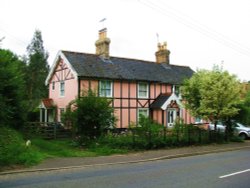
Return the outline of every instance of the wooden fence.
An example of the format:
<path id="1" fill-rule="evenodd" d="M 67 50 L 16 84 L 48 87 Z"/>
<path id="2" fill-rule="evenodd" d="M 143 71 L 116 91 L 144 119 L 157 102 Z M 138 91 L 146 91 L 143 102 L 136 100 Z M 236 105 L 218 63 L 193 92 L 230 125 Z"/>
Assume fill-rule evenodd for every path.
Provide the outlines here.
<path id="1" fill-rule="evenodd" d="M 53 122 L 54 123 L 49 122 L 45 123 L 37 122 L 28 122 L 24 127 L 24 132 L 25 136 L 30 137 L 34 136 L 38 136 L 44 139 L 53 139 L 66 138 L 70 138 L 72 135 L 72 133 L 70 129 L 65 129 L 61 123 Z"/>

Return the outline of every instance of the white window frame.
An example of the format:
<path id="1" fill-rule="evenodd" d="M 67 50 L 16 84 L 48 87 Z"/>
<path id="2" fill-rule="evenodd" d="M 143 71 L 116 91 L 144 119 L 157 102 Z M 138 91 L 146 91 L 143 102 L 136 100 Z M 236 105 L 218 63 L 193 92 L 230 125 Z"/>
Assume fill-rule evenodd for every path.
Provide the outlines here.
<path id="1" fill-rule="evenodd" d="M 61 81 L 60 83 L 60 87 L 59 91 L 60 93 L 60 97 L 64 97 L 65 95 L 65 81 Z M 63 86 L 63 87 L 62 88 L 62 86 Z"/>
<path id="2" fill-rule="evenodd" d="M 167 127 L 173 127 L 173 126 L 175 123 L 177 116 L 177 110 L 174 108 L 169 108 L 167 111 Z"/>
<path id="3" fill-rule="evenodd" d="M 148 98 L 149 94 L 149 84 L 145 82 L 139 82 L 137 85 L 137 94 L 138 98 Z M 144 85 L 146 85 L 146 95 L 141 95 L 141 89 L 142 91 L 141 87 L 142 83 Z M 144 90 L 143 92 L 145 92 Z"/>
<path id="4" fill-rule="evenodd" d="M 112 97 L 113 95 L 113 82 L 110 80 L 103 80 L 99 81 L 99 96 L 102 97 Z M 110 85 L 110 88 L 107 88 L 107 83 L 111 84 Z M 107 93 L 108 89 L 109 91 L 111 92 Z"/>

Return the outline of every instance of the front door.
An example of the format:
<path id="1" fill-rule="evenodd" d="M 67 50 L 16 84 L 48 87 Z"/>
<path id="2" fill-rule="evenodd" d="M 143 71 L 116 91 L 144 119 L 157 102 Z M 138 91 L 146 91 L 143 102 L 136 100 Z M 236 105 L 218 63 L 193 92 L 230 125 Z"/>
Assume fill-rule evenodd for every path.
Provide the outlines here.
<path id="1" fill-rule="evenodd" d="M 177 115 L 176 109 L 168 109 L 167 112 L 167 127 L 171 127 L 169 128 L 173 127 L 174 124 L 176 119 Z"/>

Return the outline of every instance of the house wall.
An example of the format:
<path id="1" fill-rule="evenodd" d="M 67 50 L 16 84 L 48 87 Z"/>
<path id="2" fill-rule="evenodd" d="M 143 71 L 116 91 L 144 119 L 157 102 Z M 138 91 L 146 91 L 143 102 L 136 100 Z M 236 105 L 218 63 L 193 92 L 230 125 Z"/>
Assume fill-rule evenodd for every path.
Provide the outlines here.
<path id="1" fill-rule="evenodd" d="M 128 128 L 131 123 L 138 123 L 138 109 L 149 109 L 149 115 L 156 121 L 161 124 L 166 125 L 167 119 L 166 121 L 167 116 L 166 111 L 162 111 L 161 109 L 156 109 L 150 112 L 149 107 L 160 94 L 165 93 L 172 93 L 172 85 L 168 84 L 156 83 L 149 83 L 149 94 L 148 98 L 138 98 L 137 92 L 138 86 L 138 82 L 132 81 L 125 81 L 117 80 L 113 82 L 113 98 L 112 96 L 113 101 L 112 105 L 114 108 L 117 119 L 116 128 Z M 78 87 L 78 81 L 76 77 L 72 74 L 71 69 L 63 62 L 62 58 L 57 65 L 49 83 L 49 98 L 53 99 L 54 102 L 57 107 L 57 121 L 61 121 L 61 111 L 66 109 L 67 105 L 78 96 L 78 88 L 81 91 L 86 91 L 91 89 L 98 92 L 99 84 L 99 80 L 95 79 L 81 79 Z M 194 121 L 188 112 L 184 109 L 182 109 L 181 116 L 186 123 L 190 123 Z M 60 96 L 60 84 L 63 80 L 65 84 L 65 92 L 64 96 Z M 54 82 L 54 91 L 52 88 Z"/>
<path id="2" fill-rule="evenodd" d="M 49 82 L 49 98 L 53 99 L 54 102 L 57 107 L 57 113 L 56 111 L 57 117 L 57 121 L 61 121 L 61 111 L 65 109 L 69 103 L 77 97 L 78 91 L 78 83 L 77 78 L 75 78 L 68 66 L 62 61 L 64 60 L 60 60 L 60 61 L 55 69 L 54 73 Z M 65 91 L 64 97 L 60 95 L 60 84 L 63 80 L 64 81 Z M 54 91 L 53 88 L 53 81 L 54 83 Z"/>
<path id="3" fill-rule="evenodd" d="M 137 93 L 137 82 L 127 81 L 113 81 L 113 98 L 112 96 L 113 101 L 112 106 L 114 107 L 117 120 L 116 126 L 119 128 L 128 128 L 131 123 L 138 123 L 138 109 L 143 108 L 149 109 L 150 104 L 162 93 L 172 93 L 172 86 L 169 84 L 149 83 L 149 98 L 138 98 Z M 81 80 L 80 86 L 81 86 L 80 90 L 86 90 L 90 89 L 94 90 L 98 92 L 98 88 L 99 80 Z M 162 113 L 162 110 L 154 110 L 151 115 L 158 123 L 164 123 L 166 126 L 166 117 L 163 118 L 163 116 L 166 116 L 166 112 Z"/>

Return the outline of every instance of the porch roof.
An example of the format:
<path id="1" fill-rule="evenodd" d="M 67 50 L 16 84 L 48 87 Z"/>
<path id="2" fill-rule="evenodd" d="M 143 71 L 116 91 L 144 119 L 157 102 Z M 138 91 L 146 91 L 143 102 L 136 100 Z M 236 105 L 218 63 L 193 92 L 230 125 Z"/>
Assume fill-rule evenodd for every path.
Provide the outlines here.
<path id="1" fill-rule="evenodd" d="M 151 109 L 159 109 L 166 110 L 169 104 L 171 104 L 172 101 L 176 101 L 176 102 L 180 108 L 181 106 L 182 108 L 182 104 L 179 98 L 180 97 L 177 97 L 175 93 L 170 94 L 168 93 L 163 93 L 165 94 L 160 94 L 150 106 Z"/>
<path id="2" fill-rule="evenodd" d="M 162 105 L 166 102 L 171 95 L 172 94 L 166 94 L 168 93 L 164 94 L 160 94 L 150 106 L 150 108 L 155 109 L 161 109 Z"/>
<path id="3" fill-rule="evenodd" d="M 49 98 L 45 98 L 47 99 L 42 99 L 41 104 L 40 103 L 39 108 L 44 108 L 49 109 L 53 107 L 54 106 L 53 99 Z"/>

